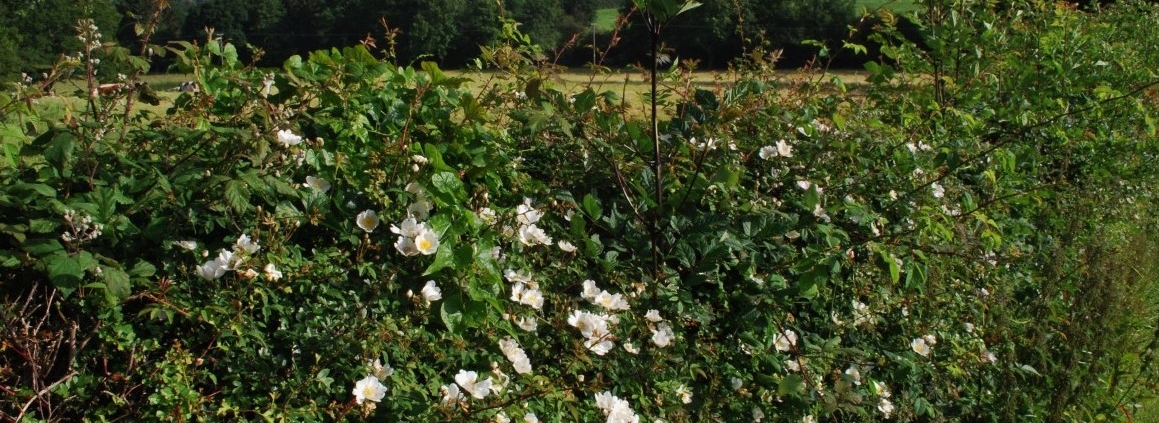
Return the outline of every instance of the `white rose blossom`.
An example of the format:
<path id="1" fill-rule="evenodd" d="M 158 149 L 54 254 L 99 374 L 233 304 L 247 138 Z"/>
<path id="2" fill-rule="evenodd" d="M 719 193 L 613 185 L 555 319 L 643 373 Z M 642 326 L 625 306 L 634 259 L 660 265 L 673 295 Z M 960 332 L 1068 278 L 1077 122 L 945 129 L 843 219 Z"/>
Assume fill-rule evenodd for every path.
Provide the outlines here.
<path id="1" fill-rule="evenodd" d="M 431 280 L 426 282 L 424 286 L 420 291 L 426 304 L 442 299 L 441 293 L 441 289 L 437 285 L 435 281 Z"/>
<path id="2" fill-rule="evenodd" d="M 379 402 L 383 399 L 388 389 L 373 375 L 370 375 L 365 378 L 357 382 L 352 392 L 358 404 L 362 404 L 366 401 Z"/>
<path id="3" fill-rule="evenodd" d="M 357 215 L 356 220 L 356 225 L 367 233 L 373 232 L 379 224 L 379 220 L 374 210 L 365 210 Z"/>
<path id="4" fill-rule="evenodd" d="M 292 131 L 287 129 L 278 131 L 277 136 L 277 141 L 287 148 L 299 144 L 302 142 L 302 137 L 293 133 Z"/>

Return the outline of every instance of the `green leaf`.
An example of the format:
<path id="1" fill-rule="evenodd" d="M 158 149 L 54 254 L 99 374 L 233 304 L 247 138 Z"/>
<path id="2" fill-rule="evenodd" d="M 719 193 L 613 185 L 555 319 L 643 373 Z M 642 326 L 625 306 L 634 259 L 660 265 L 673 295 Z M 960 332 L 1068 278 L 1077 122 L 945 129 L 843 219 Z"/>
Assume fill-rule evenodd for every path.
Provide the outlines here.
<path id="1" fill-rule="evenodd" d="M 444 293 L 444 297 L 440 309 L 440 315 L 441 319 L 451 333 L 457 334 L 462 332 L 463 327 L 463 318 L 462 305 L 463 299 L 460 293 Z"/>
<path id="2" fill-rule="evenodd" d="M 439 200 L 444 206 L 448 205 L 459 204 L 465 200 L 466 195 L 463 184 L 454 173 L 448 172 L 439 172 L 432 176 L 432 187 L 431 191 L 436 200 Z"/>
<path id="3" fill-rule="evenodd" d="M 129 275 L 119 268 L 107 266 L 100 266 L 101 271 L 101 275 L 106 285 L 107 291 L 110 296 L 118 301 L 123 300 L 131 295 L 131 287 Z"/>
<path id="4" fill-rule="evenodd" d="M 330 369 L 322 369 L 316 374 L 316 378 L 323 386 L 328 388 L 334 381 L 334 378 L 329 376 Z"/>
<path id="5" fill-rule="evenodd" d="M 586 194 L 582 201 L 581 207 L 585 214 L 587 214 L 592 221 L 597 221 L 602 217 L 600 205 L 598 201 L 592 194 Z"/>
<path id="6" fill-rule="evenodd" d="M 25 195 L 34 193 L 44 197 L 52 198 L 56 198 L 56 191 L 48 185 L 35 183 L 26 183 L 22 182 L 11 185 L 9 188 L 10 193 L 14 195 Z"/>
<path id="7" fill-rule="evenodd" d="M 14 255 L 9 251 L 0 249 L 0 267 L 18 267 L 21 263 L 20 259 Z"/>
<path id="8" fill-rule="evenodd" d="M 63 252 L 51 256 L 46 259 L 46 269 L 50 280 L 54 286 L 60 290 L 63 295 L 68 296 L 79 286 L 84 277 L 85 269 L 74 258 L 69 256 Z"/>
<path id="9" fill-rule="evenodd" d="M 455 261 L 455 255 L 450 244 L 445 243 L 441 243 L 436 252 L 434 260 L 423 273 L 424 276 L 430 275 L 444 268 L 453 266 Z"/>
<path id="10" fill-rule="evenodd" d="M 38 234 L 52 233 L 56 232 L 61 223 L 56 219 L 32 219 L 29 223 L 29 228 L 32 233 L 40 233 Z"/>
<path id="11" fill-rule="evenodd" d="M 145 278 L 154 276 L 157 270 L 155 266 L 147 261 L 142 260 L 137 262 L 129 272 L 129 274 L 135 277 L 140 277 Z"/>
<path id="12" fill-rule="evenodd" d="M 803 391 L 804 385 L 803 379 L 798 374 L 788 374 L 782 379 L 778 385 L 778 395 L 782 396 L 786 396 L 799 393 Z"/>
<path id="13" fill-rule="evenodd" d="M 63 254 L 64 249 L 63 245 L 55 239 L 36 239 L 28 242 L 23 245 L 23 250 L 34 256 L 47 256 L 47 255 L 59 252 Z"/>
<path id="14" fill-rule="evenodd" d="M 59 171 L 61 175 L 66 177 L 71 176 L 72 170 L 72 158 L 76 145 L 76 136 L 68 132 L 58 132 L 52 139 L 49 145 L 44 152 L 44 157 L 47 162 L 52 165 Z"/>
<path id="15" fill-rule="evenodd" d="M 225 202 L 238 213 L 243 213 L 251 208 L 250 199 L 250 192 L 243 181 L 239 180 L 229 180 L 225 185 L 223 193 Z"/>

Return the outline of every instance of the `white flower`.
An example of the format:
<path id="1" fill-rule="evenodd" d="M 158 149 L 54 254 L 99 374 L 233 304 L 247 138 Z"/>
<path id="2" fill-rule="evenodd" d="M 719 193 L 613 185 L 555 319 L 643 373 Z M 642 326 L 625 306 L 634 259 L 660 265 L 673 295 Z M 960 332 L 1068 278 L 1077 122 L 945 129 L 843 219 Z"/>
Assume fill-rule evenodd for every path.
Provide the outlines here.
<path id="1" fill-rule="evenodd" d="M 778 141 L 776 146 L 777 154 L 783 157 L 792 157 L 793 155 L 792 150 L 792 146 L 782 139 Z"/>
<path id="2" fill-rule="evenodd" d="M 782 352 L 786 352 L 791 350 L 793 346 L 795 346 L 797 342 L 797 336 L 795 332 L 789 329 L 783 329 L 776 337 L 774 341 L 775 350 Z"/>
<path id="3" fill-rule="evenodd" d="M 425 222 L 421 223 L 417 221 L 414 217 L 407 217 L 401 224 L 401 228 L 393 225 L 392 224 L 390 229 L 392 233 L 398 234 L 403 237 L 414 238 L 426 230 L 428 230 L 428 226 Z"/>
<path id="4" fill-rule="evenodd" d="M 277 136 L 278 141 L 286 147 L 290 147 L 302 143 L 302 137 L 293 133 L 292 131 L 287 129 L 278 131 Z"/>
<path id="5" fill-rule="evenodd" d="M 772 146 L 765 146 L 760 149 L 758 154 L 761 159 L 767 160 L 778 155 L 776 148 Z"/>
<path id="6" fill-rule="evenodd" d="M 504 277 L 510 282 L 515 283 L 521 283 L 529 285 L 533 283 L 532 279 L 532 275 L 530 272 L 522 271 L 517 271 L 510 269 L 505 269 L 504 273 Z"/>
<path id="7" fill-rule="evenodd" d="M 683 384 L 682 384 L 677 387 L 676 392 L 677 395 L 680 396 L 681 400 L 684 404 L 688 404 L 692 402 L 693 394 L 691 390 Z"/>
<path id="8" fill-rule="evenodd" d="M 283 276 L 282 272 L 277 269 L 273 263 L 269 263 L 262 269 L 265 275 L 267 280 L 272 281 L 276 281 L 280 280 Z"/>
<path id="9" fill-rule="evenodd" d="M 518 232 L 518 238 L 523 245 L 531 246 L 539 244 L 544 245 L 548 245 L 552 243 L 552 238 L 546 235 L 546 233 L 540 228 L 533 224 L 521 226 Z"/>
<path id="10" fill-rule="evenodd" d="M 651 309 L 646 313 L 645 318 L 650 321 L 656 323 L 663 321 L 659 314 L 658 310 Z"/>
<path id="11" fill-rule="evenodd" d="M 371 375 L 357 382 L 352 392 L 358 404 L 362 404 L 367 400 L 375 402 L 380 402 L 385 396 L 387 389 L 375 376 Z"/>
<path id="12" fill-rule="evenodd" d="M 601 356 L 606 354 L 614 348 L 614 344 L 611 340 L 607 339 L 593 339 L 588 340 L 586 344 L 587 348 L 596 354 Z"/>
<path id="13" fill-rule="evenodd" d="M 941 198 L 943 197 L 945 193 L 945 189 L 939 184 L 935 182 L 931 184 L 931 187 L 933 191 L 933 196 L 936 198 Z"/>
<path id="14" fill-rule="evenodd" d="M 922 337 L 928 345 L 932 346 L 937 344 L 937 340 L 936 336 L 932 335 L 925 335 Z"/>
<path id="15" fill-rule="evenodd" d="M 558 247 L 563 251 L 568 253 L 575 252 L 577 248 L 574 244 L 564 240 L 559 240 L 557 243 Z"/>
<path id="16" fill-rule="evenodd" d="M 601 291 L 599 289 L 596 285 L 594 281 L 589 279 L 582 282 L 583 290 L 581 293 L 581 297 L 590 301 L 594 300 Z"/>
<path id="17" fill-rule="evenodd" d="M 384 380 L 393 374 L 394 369 L 387 364 L 383 364 L 378 358 L 372 362 L 370 364 L 374 372 L 374 376 L 380 380 Z"/>
<path id="18" fill-rule="evenodd" d="M 497 219 L 497 216 L 495 211 L 488 207 L 484 207 L 477 212 L 478 217 L 486 224 L 490 225 L 495 223 Z"/>
<path id="19" fill-rule="evenodd" d="M 622 346 L 626 352 L 630 353 L 631 354 L 638 354 L 640 350 L 632 343 L 630 342 L 624 342 Z"/>
<path id="20" fill-rule="evenodd" d="M 598 339 L 608 335 L 608 326 L 607 317 L 580 310 L 574 310 L 567 320 L 568 324 L 578 329 L 585 338 L 591 339 L 593 338 Z"/>
<path id="21" fill-rule="evenodd" d="M 439 390 L 443 393 L 442 404 L 450 406 L 466 399 L 460 390 L 458 385 L 453 383 L 451 384 L 442 386 Z"/>
<path id="22" fill-rule="evenodd" d="M 439 244 L 438 236 L 431 230 L 426 230 L 414 238 L 414 244 L 418 252 L 424 255 L 436 254 Z"/>
<path id="23" fill-rule="evenodd" d="M 198 266 L 197 271 L 198 276 L 206 280 L 214 280 L 224 275 L 227 270 L 219 261 L 215 259 Z"/>
<path id="24" fill-rule="evenodd" d="M 854 325 L 859 326 L 866 324 L 872 325 L 875 321 L 874 317 L 868 306 L 860 301 L 854 300 L 852 304 L 854 320 Z"/>
<path id="25" fill-rule="evenodd" d="M 375 228 L 379 225 L 379 220 L 374 210 L 365 210 L 357 215 L 356 220 L 357 226 L 366 232 L 369 233 L 373 232 Z"/>
<path id="26" fill-rule="evenodd" d="M 765 417 L 765 415 L 762 410 L 758 407 L 754 406 L 752 410 L 752 415 L 754 422 L 758 422 L 762 421 Z"/>
<path id="27" fill-rule="evenodd" d="M 408 237 L 400 236 L 394 245 L 397 251 L 398 251 L 405 256 L 411 256 L 419 254 L 417 247 L 415 244 L 413 239 Z"/>
<path id="28" fill-rule="evenodd" d="M 509 423 L 511 422 L 510 418 L 503 412 L 501 411 L 495 415 L 494 418 L 493 422 L 496 423 Z"/>
<path id="29" fill-rule="evenodd" d="M 185 241 L 178 241 L 174 244 L 184 249 L 190 251 L 195 251 L 198 247 L 198 242 L 190 240 Z"/>
<path id="30" fill-rule="evenodd" d="M 423 297 L 425 302 L 429 304 L 429 303 L 440 300 L 442 298 L 441 294 L 441 290 L 433 280 L 428 280 L 420 292 Z"/>
<path id="31" fill-rule="evenodd" d="M 916 338 L 911 341 L 910 347 L 913 351 L 924 357 L 928 356 L 930 352 L 930 349 L 925 339 L 921 338 Z"/>
<path id="32" fill-rule="evenodd" d="M 524 203 L 517 206 L 516 211 L 517 215 L 516 218 L 519 223 L 523 225 L 533 225 L 541 219 L 542 215 L 541 213 L 530 206 L 531 200 L 525 198 Z"/>
<path id="33" fill-rule="evenodd" d="M 887 398 L 881 398 L 877 407 L 878 410 L 882 413 L 884 417 L 888 419 L 891 415 L 894 410 L 894 407 L 891 401 Z"/>
<path id="34" fill-rule="evenodd" d="M 891 397 L 891 392 L 888 387 L 884 382 L 876 381 L 874 383 L 874 389 L 878 396 L 882 398 L 887 398 Z"/>
<path id="35" fill-rule="evenodd" d="M 855 364 L 851 364 L 845 371 L 844 373 L 849 376 L 853 380 L 855 385 L 861 385 L 861 374 L 859 369 Z"/>
<path id="36" fill-rule="evenodd" d="M 544 298 L 540 290 L 528 288 L 523 283 L 516 283 L 512 288 L 512 293 L 511 300 L 521 304 L 527 305 L 537 309 L 541 309 L 543 304 Z"/>
<path id="37" fill-rule="evenodd" d="M 803 360 L 805 358 L 801 357 L 803 358 L 785 360 L 784 365 L 786 369 L 792 372 L 800 372 L 801 368 L 801 364 L 799 360 Z"/>
<path id="38" fill-rule="evenodd" d="M 242 234 L 237 240 L 235 244 L 238 249 L 248 254 L 253 254 L 260 250 L 259 244 L 251 239 L 248 235 Z"/>
<path id="39" fill-rule="evenodd" d="M 534 317 L 530 317 L 530 318 L 522 316 L 515 320 L 515 323 L 519 328 L 529 332 L 535 332 L 537 329 L 537 321 Z"/>
<path id="40" fill-rule="evenodd" d="M 995 363 L 997 362 L 997 358 L 995 354 L 994 353 L 990 351 L 986 351 L 983 357 L 983 360 L 990 363 Z"/>
<path id="41" fill-rule="evenodd" d="M 624 400 L 612 395 L 609 390 L 595 395 L 596 404 L 603 412 L 607 417 L 606 423 L 639 423 L 639 417 L 631 410 L 629 404 Z"/>
<path id="42" fill-rule="evenodd" d="M 666 322 L 661 322 L 653 332 L 651 340 L 657 347 L 663 348 L 669 345 L 675 337 L 674 332 Z"/>
<path id="43" fill-rule="evenodd" d="M 306 186 L 318 191 L 327 192 L 331 188 L 331 184 L 325 179 L 312 176 L 308 176 L 305 178 Z"/>
<path id="44" fill-rule="evenodd" d="M 807 415 L 809 416 L 805 416 L 802 420 L 802 423 L 816 423 L 816 421 L 815 416 L 811 415 Z"/>
<path id="45" fill-rule="evenodd" d="M 690 144 L 695 150 L 705 151 L 714 150 L 716 149 L 717 139 L 713 138 L 709 138 L 702 142 L 698 142 L 694 136 L 688 140 Z"/>
<path id="46" fill-rule="evenodd" d="M 215 260 L 224 270 L 234 270 L 237 264 L 239 264 L 242 258 L 235 255 L 234 251 L 221 249 L 218 256 Z"/>
<path id="47" fill-rule="evenodd" d="M 499 346 L 501 351 L 513 364 L 515 371 L 520 374 L 530 373 L 532 370 L 529 359 L 524 350 L 519 346 L 517 342 L 509 337 L 499 341 Z"/>
<path id="48" fill-rule="evenodd" d="M 480 399 L 485 398 L 490 391 L 493 383 L 490 377 L 482 381 L 478 381 L 478 374 L 473 371 L 461 370 L 454 378 L 456 383 L 475 398 Z"/>
<path id="49" fill-rule="evenodd" d="M 524 417 L 524 422 L 527 423 L 539 423 L 539 419 L 537 417 L 534 413 L 528 412 Z"/>
<path id="50" fill-rule="evenodd" d="M 621 294 L 611 294 L 604 290 L 591 299 L 591 302 L 601 306 L 608 310 L 627 310 L 631 308 Z"/>
<path id="51" fill-rule="evenodd" d="M 410 216 L 416 219 L 428 219 L 430 211 L 434 206 L 424 198 L 420 198 L 408 206 L 407 211 L 408 216 Z"/>

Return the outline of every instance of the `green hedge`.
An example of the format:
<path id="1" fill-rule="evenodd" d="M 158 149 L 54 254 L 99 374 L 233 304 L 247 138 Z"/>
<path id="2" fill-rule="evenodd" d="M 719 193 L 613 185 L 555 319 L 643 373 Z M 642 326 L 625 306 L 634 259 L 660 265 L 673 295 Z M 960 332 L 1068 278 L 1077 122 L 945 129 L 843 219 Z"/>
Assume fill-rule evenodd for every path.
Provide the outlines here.
<path id="1" fill-rule="evenodd" d="M 528 40 L 509 22 L 503 30 L 508 43 L 487 48 L 480 63 L 509 75 L 475 92 L 427 62 L 419 70 L 380 60 L 363 46 L 312 52 L 272 72 L 239 64 L 234 46 L 213 43 L 172 45 L 177 63 L 194 73 L 201 90 L 179 95 L 164 115 L 138 110 L 139 90 L 86 98 L 87 106 L 50 122 L 27 124 L 0 176 L 0 418 L 21 421 L 335 421 L 854 421 L 1129 421 L 1135 404 L 1153 395 L 1156 291 L 1155 126 L 1156 7 L 1130 2 L 1093 14 L 1051 4 L 1017 4 L 1001 10 L 949 0 L 929 2 L 920 48 L 896 31 L 888 15 L 871 38 L 884 45 L 865 85 L 786 84 L 759 59 L 738 65 L 734 82 L 715 90 L 698 89 L 678 65 L 661 74 L 659 141 L 614 92 L 559 89 Z M 36 114 L 36 87 L 20 87 L 0 100 L 6 115 Z M 57 66 L 82 68 L 95 89 L 94 62 L 85 58 Z"/>

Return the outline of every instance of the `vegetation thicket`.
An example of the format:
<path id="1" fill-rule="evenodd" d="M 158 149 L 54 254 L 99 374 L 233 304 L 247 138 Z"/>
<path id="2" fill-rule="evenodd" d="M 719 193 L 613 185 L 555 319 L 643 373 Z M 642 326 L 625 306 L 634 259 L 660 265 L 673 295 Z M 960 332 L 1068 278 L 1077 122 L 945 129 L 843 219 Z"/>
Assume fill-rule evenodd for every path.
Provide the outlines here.
<path id="1" fill-rule="evenodd" d="M 866 85 L 850 91 L 819 73 L 806 84 L 784 84 L 767 45 L 745 51 L 730 83 L 715 88 L 695 85 L 686 59 L 657 67 L 648 115 L 625 112 L 632 100 L 589 87 L 563 91 L 551 81 L 558 68 L 525 27 L 504 19 L 476 63 L 508 77 L 478 83 L 422 61 L 417 68 L 396 62 L 411 33 L 291 55 L 276 70 L 248 63 L 237 44 L 212 39 L 161 46 L 149 40 L 164 24 L 158 13 L 140 15 L 141 44 L 111 43 L 112 30 L 82 18 L 76 44 L 48 70 L 46 81 L 81 74 L 79 99 L 46 112 L 45 84 L 23 78 L 0 94 L 0 421 L 653 421 L 1142 422 L 1155 395 L 1159 256 L 1159 216 L 1155 211 L 1159 45 L 1159 7 L 1129 0 L 1092 12 L 1053 2 L 924 0 L 920 11 L 903 17 L 885 10 L 855 40 L 818 47 L 815 70 L 836 54 L 868 54 Z M 667 0 L 638 0 L 635 6 L 650 31 L 634 42 L 657 47 L 697 12 L 696 4 Z M 135 83 L 162 53 L 198 84 L 172 99 Z"/>
<path id="2" fill-rule="evenodd" d="M 407 64 L 427 60 L 436 61 L 445 67 L 462 67 L 477 57 L 481 47 L 495 43 L 501 35 L 495 22 L 501 17 L 521 22 L 520 30 L 565 64 L 579 67 L 591 60 L 593 48 L 600 51 L 611 43 L 616 13 L 628 14 L 632 2 L 585 0 L 502 1 L 436 0 L 344 0 L 321 3 L 296 0 L 266 0 L 242 2 L 228 0 L 170 1 L 159 4 L 152 0 L 84 0 L 80 2 L 15 0 L 0 7 L 0 65 L 0 79 L 13 80 L 22 72 L 38 75 L 55 61 L 60 53 L 78 48 L 75 38 L 43 34 L 69 34 L 79 16 L 90 14 L 107 37 L 135 51 L 140 47 L 141 23 L 160 13 L 155 26 L 150 29 L 150 42 L 160 47 L 175 41 L 205 41 L 206 30 L 212 27 L 215 41 L 233 43 L 246 63 L 256 58 L 262 65 L 275 67 L 291 56 L 337 45 L 349 45 L 369 39 L 392 48 L 398 62 Z M 667 37 L 668 43 L 684 57 L 700 60 L 721 69 L 747 47 L 769 42 L 772 46 L 793 48 L 808 38 L 834 42 L 844 36 L 856 15 L 852 0 L 707 0 L 700 10 L 682 17 Z M 631 47 L 605 58 L 603 64 L 634 64 L 644 59 Z M 627 34 L 634 46 L 641 23 L 633 21 Z M 152 60 L 156 70 L 162 70 L 173 62 L 164 57 Z M 382 34 L 388 30 L 400 36 L 383 40 Z"/>

